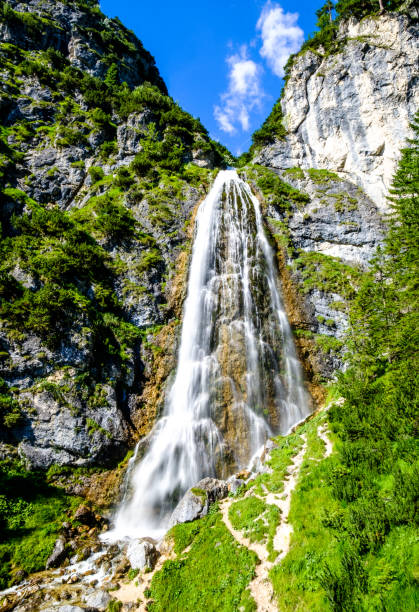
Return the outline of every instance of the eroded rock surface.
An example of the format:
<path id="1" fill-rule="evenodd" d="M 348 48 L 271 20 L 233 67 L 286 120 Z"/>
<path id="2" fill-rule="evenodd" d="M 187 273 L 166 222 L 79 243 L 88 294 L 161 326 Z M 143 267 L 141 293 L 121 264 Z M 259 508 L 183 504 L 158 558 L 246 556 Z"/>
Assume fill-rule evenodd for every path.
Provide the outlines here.
<path id="1" fill-rule="evenodd" d="M 359 185 L 381 210 L 387 208 L 386 197 L 401 149 L 410 134 L 409 126 L 419 105 L 419 89 L 417 85 L 418 63 L 418 25 L 406 15 L 386 14 L 379 17 L 369 17 L 358 22 L 354 20 L 341 24 L 338 37 L 344 42 L 341 52 L 325 56 L 308 51 L 297 57 L 293 65 L 281 102 L 287 134 L 286 140 L 264 148 L 255 158 L 258 163 L 280 169 L 296 166 L 304 168 L 326 168 Z"/>

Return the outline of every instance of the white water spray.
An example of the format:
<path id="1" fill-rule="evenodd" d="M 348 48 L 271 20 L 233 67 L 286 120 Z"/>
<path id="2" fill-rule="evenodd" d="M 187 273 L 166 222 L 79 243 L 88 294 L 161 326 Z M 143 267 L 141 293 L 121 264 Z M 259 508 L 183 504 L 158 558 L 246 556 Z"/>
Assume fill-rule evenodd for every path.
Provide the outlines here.
<path id="1" fill-rule="evenodd" d="M 245 466 L 270 435 L 286 432 L 310 412 L 300 366 L 297 358 L 290 328 L 279 293 L 272 250 L 265 234 L 258 200 L 234 170 L 220 171 L 210 192 L 199 208 L 185 303 L 176 377 L 166 399 L 164 413 L 149 436 L 149 446 L 144 456 L 130 471 L 129 489 L 118 511 L 110 537 L 115 540 L 126 537 L 161 536 L 166 530 L 171 511 L 184 492 L 205 476 L 227 477 L 232 472 Z"/>

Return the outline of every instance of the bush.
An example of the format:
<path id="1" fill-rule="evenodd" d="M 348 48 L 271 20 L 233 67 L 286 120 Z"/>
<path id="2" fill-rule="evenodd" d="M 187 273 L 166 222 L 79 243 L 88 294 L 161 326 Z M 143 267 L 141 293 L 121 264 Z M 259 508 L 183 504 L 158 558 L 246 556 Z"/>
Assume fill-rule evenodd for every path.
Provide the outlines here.
<path id="1" fill-rule="evenodd" d="M 102 180 L 104 177 L 104 172 L 102 168 L 97 166 L 93 166 L 89 168 L 89 176 L 91 177 L 92 183 L 95 183 Z"/>

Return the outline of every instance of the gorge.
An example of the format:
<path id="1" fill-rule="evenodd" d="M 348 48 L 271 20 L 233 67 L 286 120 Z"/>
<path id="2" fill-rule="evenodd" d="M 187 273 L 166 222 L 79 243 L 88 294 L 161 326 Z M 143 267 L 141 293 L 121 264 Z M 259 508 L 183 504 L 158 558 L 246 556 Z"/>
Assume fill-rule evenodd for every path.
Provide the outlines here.
<path id="1" fill-rule="evenodd" d="M 84 612 L 143 610 L 155 612 L 198 611 L 412 611 L 417 609 L 417 387 L 418 137 L 418 12 L 413 2 L 345 0 L 318 9 L 318 29 L 287 62 L 283 92 L 245 153 L 236 158 L 171 97 L 151 55 L 121 21 L 104 16 L 95 0 L 0 0 L 0 221 L 0 610 Z"/>

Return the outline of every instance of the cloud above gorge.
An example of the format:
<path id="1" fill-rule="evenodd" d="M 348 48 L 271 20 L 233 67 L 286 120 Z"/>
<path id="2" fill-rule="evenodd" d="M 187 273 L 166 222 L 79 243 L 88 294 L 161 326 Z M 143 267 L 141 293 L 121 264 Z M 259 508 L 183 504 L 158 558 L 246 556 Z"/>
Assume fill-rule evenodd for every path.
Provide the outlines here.
<path id="1" fill-rule="evenodd" d="M 238 53 L 229 56 L 226 60 L 229 67 L 228 80 L 228 90 L 220 95 L 221 103 L 214 107 L 214 116 L 221 130 L 230 134 L 236 133 L 239 127 L 242 131 L 248 131 L 250 127 L 250 120 L 252 112 L 261 108 L 264 100 L 267 96 L 262 85 L 262 75 L 264 71 L 261 63 L 253 61 L 249 57 L 247 45 L 243 45 Z M 280 4 L 268 0 L 262 10 L 255 29 L 260 32 L 260 37 L 262 44 L 259 53 L 274 74 L 280 78 L 284 77 L 284 67 L 290 55 L 299 51 L 304 39 L 304 31 L 297 25 L 299 14 L 295 13 L 284 12 Z"/>
<path id="2" fill-rule="evenodd" d="M 221 97 L 222 104 L 214 107 L 214 115 L 222 130 L 229 133 L 234 133 L 238 123 L 243 131 L 247 131 L 249 128 L 250 114 L 252 110 L 260 105 L 261 101 L 265 95 L 261 85 L 261 75 L 263 71 L 262 66 L 247 57 L 247 47 L 243 45 L 239 54 L 235 54 L 227 58 L 227 63 L 230 67 L 229 72 L 229 83 L 227 92 L 223 93 Z"/>
<path id="3" fill-rule="evenodd" d="M 260 50 L 260 54 L 267 62 L 272 71 L 279 77 L 284 77 L 284 67 L 290 55 L 294 53 L 298 52 L 304 40 L 304 32 L 297 24 L 299 13 L 285 13 L 280 5 L 269 1 L 265 5 L 255 28 L 260 31 L 263 45 Z"/>

